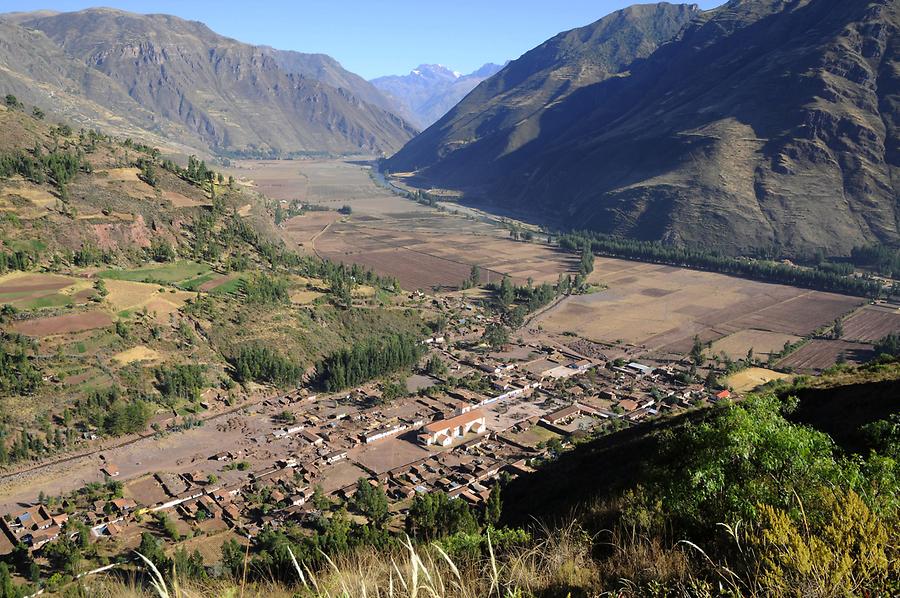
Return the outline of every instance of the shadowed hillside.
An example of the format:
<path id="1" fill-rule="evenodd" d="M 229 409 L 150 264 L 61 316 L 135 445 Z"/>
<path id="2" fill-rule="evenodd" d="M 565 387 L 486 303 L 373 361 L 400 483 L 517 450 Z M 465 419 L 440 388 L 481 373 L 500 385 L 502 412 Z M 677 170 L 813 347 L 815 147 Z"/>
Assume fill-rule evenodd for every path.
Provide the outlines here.
<path id="1" fill-rule="evenodd" d="M 252 46 L 218 35 L 204 25 L 165 15 L 141 15 L 110 9 L 91 9 L 75 13 L 37 14 L 31 19 L 21 13 L 1 24 L 16 43 L 0 44 L 0 60 L 11 70 L 2 75 L 10 90 L 48 110 L 63 112 L 79 123 L 89 119 L 150 131 L 174 142 L 226 154 L 274 155 L 297 153 L 392 151 L 416 133 L 413 127 L 383 107 L 387 102 L 373 86 L 341 68 L 333 59 Z M 58 88 L 65 91 L 59 101 L 52 95 Z"/>
<path id="2" fill-rule="evenodd" d="M 674 6 L 636 7 L 611 15 L 590 27 L 610 32 L 587 42 L 614 59 L 608 76 L 587 81 L 575 90 L 543 82 L 545 50 L 568 38 L 585 39 L 578 29 L 548 42 L 514 62 L 471 94 L 463 104 L 411 142 L 387 163 L 392 172 L 417 170 L 423 183 L 467 190 L 474 202 L 482 198 L 559 225 L 573 225 L 630 237 L 717 247 L 732 253 L 772 246 L 789 255 L 804 255 L 819 247 L 827 253 L 847 254 L 854 245 L 897 242 L 898 96 L 898 5 L 889 1 L 844 2 L 836 0 L 735 0 L 703 14 L 682 7 L 680 22 L 671 16 Z M 525 115 L 514 102 L 532 90 L 545 91 Z M 620 38 L 635 39 L 636 32 L 645 32 L 647 44 L 623 45 Z M 578 62 L 565 57 L 561 64 L 577 66 Z"/>

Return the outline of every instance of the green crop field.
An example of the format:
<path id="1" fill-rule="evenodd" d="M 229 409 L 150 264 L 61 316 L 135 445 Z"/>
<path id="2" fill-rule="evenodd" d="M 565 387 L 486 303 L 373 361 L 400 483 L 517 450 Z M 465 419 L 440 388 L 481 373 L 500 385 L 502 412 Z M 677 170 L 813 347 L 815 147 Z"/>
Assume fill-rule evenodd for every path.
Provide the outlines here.
<path id="1" fill-rule="evenodd" d="M 103 271 L 98 274 L 101 278 L 139 282 L 150 282 L 166 284 L 174 284 L 184 281 L 194 282 L 198 278 L 209 274 L 211 270 L 209 266 L 188 260 L 183 260 L 170 263 L 151 266 L 141 268 L 124 270 L 120 269 L 112 269 Z"/>

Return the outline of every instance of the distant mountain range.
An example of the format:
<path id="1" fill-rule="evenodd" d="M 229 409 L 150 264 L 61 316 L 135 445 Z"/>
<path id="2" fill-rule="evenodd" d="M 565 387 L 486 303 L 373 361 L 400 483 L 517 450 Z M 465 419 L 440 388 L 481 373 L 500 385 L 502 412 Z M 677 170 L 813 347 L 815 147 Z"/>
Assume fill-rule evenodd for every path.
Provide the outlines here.
<path id="1" fill-rule="evenodd" d="M 751 249 L 776 248 L 786 255 L 808 255 L 819 248 L 839 256 L 857 245 L 900 242 L 900 2 L 890 0 L 733 0 L 706 12 L 692 5 L 638 5 L 616 12 L 588 26 L 560 34 L 522 56 L 476 88 L 458 106 L 410 142 L 386 163 L 393 172 L 415 171 L 420 184 L 461 189 L 474 201 L 531 215 L 552 224 L 741 253 Z"/>
<path id="2" fill-rule="evenodd" d="M 338 62 L 328 56 L 284 51 L 246 44 L 218 35 L 201 23 L 166 15 L 140 15 L 112 9 L 92 9 L 70 13 L 35 12 L 0 15 L 0 90 L 89 127 L 93 126 L 227 155 L 281 155 L 312 152 L 392 152 L 417 133 L 414 126 L 392 112 L 390 102 L 368 82 L 342 68 Z"/>
<path id="3" fill-rule="evenodd" d="M 427 127 L 443 116 L 480 83 L 501 70 L 502 66 L 488 63 L 472 73 L 465 75 L 441 65 L 421 65 L 406 75 L 398 76 L 387 76 L 374 79 L 370 82 L 393 102 L 397 112 L 406 117 L 418 126 Z"/>

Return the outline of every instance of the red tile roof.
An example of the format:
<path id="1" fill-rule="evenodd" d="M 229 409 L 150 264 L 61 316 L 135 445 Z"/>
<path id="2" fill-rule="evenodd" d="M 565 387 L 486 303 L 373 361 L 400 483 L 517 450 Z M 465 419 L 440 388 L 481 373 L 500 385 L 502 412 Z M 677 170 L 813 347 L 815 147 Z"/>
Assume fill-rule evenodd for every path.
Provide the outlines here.
<path id="1" fill-rule="evenodd" d="M 446 429 L 465 425 L 485 417 L 483 411 L 479 409 L 475 409 L 466 413 L 450 418 L 433 422 L 424 426 L 424 430 L 430 433 L 434 433 L 442 431 Z"/>

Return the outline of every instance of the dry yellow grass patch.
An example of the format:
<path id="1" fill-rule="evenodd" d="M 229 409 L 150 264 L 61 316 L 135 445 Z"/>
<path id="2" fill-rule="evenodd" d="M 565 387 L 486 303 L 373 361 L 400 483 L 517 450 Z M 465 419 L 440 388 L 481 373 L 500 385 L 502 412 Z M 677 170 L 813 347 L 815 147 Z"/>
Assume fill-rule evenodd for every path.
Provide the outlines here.
<path id="1" fill-rule="evenodd" d="M 193 295 L 190 293 L 180 291 L 178 296 L 167 293 L 164 297 L 162 294 L 158 297 L 152 299 L 144 305 L 149 313 L 155 314 L 157 321 L 162 322 L 171 314 L 177 311 L 183 306 L 186 299 Z"/>
<path id="2" fill-rule="evenodd" d="M 155 350 L 144 346 L 140 345 L 117 353 L 111 358 L 122 364 L 126 365 L 134 362 L 157 361 L 161 359 L 160 353 Z"/>
<path id="3" fill-rule="evenodd" d="M 374 287 L 367 285 L 362 285 L 353 289 L 352 295 L 355 297 L 360 297 L 365 298 L 372 297 L 377 293 Z"/>
<path id="4" fill-rule="evenodd" d="M 319 297 L 323 296 L 323 293 L 315 291 L 303 290 L 305 291 L 297 291 L 291 294 L 290 298 L 293 304 L 303 305 L 311 303 Z"/>
<path id="5" fill-rule="evenodd" d="M 22 180 L 13 185 L 8 186 L 3 190 L 2 195 L 4 199 L 11 196 L 15 195 L 27 200 L 38 207 L 45 208 L 55 207 L 57 198 L 43 188 L 30 182 Z"/>
<path id="6" fill-rule="evenodd" d="M 107 170 L 108 182 L 113 184 L 118 183 L 126 183 L 120 188 L 128 195 L 135 198 L 141 199 L 154 197 L 156 193 L 155 189 L 143 181 L 138 178 L 139 169 L 133 168 L 118 168 Z"/>
<path id="7" fill-rule="evenodd" d="M 726 380 L 727 385 L 731 387 L 737 392 L 748 392 L 765 383 L 776 380 L 792 378 L 791 375 L 764 368 L 753 367 L 742 370 L 728 377 Z"/>
<path id="8" fill-rule="evenodd" d="M 313 290 L 316 289 L 320 289 L 324 290 L 328 288 L 328 286 L 323 279 L 300 276 L 293 276 L 289 279 L 298 285 L 305 285 L 307 289 Z"/>
<path id="9" fill-rule="evenodd" d="M 114 168 L 107 171 L 109 180 L 113 180 L 127 182 L 140 182 L 139 176 L 140 170 L 134 167 L 128 167 L 126 168 Z"/>
<path id="10" fill-rule="evenodd" d="M 0 286 L 4 285 L 22 278 L 26 278 L 29 280 L 33 279 L 36 276 L 32 273 L 16 270 L 12 270 L 4 274 L 0 275 Z"/>
<path id="11" fill-rule="evenodd" d="M 240 208 L 239 207 L 238 213 L 240 216 L 245 217 L 249 215 L 253 206 L 250 204 L 245 204 L 245 205 Z"/>
<path id="12" fill-rule="evenodd" d="M 206 201 L 197 201 L 180 193 L 173 191 L 163 191 L 162 194 L 164 199 L 169 200 L 174 207 L 192 207 L 204 205 L 210 205 L 210 202 Z"/>
<path id="13" fill-rule="evenodd" d="M 106 299 L 116 311 L 146 309 L 151 313 L 155 313 L 158 319 L 164 318 L 182 307 L 187 299 L 193 296 L 191 292 L 177 290 L 173 293 L 170 288 L 160 292 L 160 286 L 155 284 L 107 279 L 105 283 L 109 293 Z"/>

